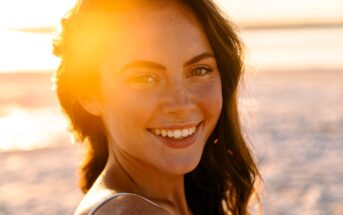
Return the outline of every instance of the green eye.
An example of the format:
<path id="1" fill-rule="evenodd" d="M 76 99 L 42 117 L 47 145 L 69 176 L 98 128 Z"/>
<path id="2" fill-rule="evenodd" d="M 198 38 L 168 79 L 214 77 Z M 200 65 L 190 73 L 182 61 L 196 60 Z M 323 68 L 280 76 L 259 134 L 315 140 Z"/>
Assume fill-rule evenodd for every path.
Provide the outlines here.
<path id="1" fill-rule="evenodd" d="M 145 76 L 137 78 L 136 79 L 135 81 L 145 83 L 151 83 L 155 81 L 156 80 L 152 77 L 148 76 Z"/>
<path id="2" fill-rule="evenodd" d="M 158 81 L 156 77 L 152 75 L 141 75 L 131 78 L 130 82 L 140 84 L 147 84 L 154 83 Z"/>
<path id="3" fill-rule="evenodd" d="M 191 75 L 189 76 L 203 76 L 213 71 L 211 70 L 213 69 L 206 67 L 197 67 L 199 68 L 195 68 L 191 70 Z"/>

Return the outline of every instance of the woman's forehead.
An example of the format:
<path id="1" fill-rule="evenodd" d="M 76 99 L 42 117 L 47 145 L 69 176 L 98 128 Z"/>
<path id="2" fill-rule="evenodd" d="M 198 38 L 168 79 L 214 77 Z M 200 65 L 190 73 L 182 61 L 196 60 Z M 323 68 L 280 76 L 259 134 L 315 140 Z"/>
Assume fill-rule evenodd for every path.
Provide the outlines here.
<path id="1" fill-rule="evenodd" d="M 142 40 L 145 36 L 145 39 L 149 38 L 157 42 L 162 40 L 164 38 L 170 38 L 170 35 L 166 35 L 166 32 L 173 32 L 177 36 L 182 36 L 182 32 L 193 30 L 198 37 L 200 32 L 200 34 L 204 34 L 201 25 L 196 17 L 189 8 L 177 1 L 167 1 L 162 4 L 158 4 L 144 7 L 135 7 L 116 13 L 115 12 L 100 14 L 95 16 L 93 21 L 89 21 L 94 25 L 98 23 L 102 23 L 100 26 L 108 35 L 99 35 L 103 39 L 107 38 L 107 42 L 125 42 L 125 43 Z M 175 32 L 176 29 L 181 32 Z M 103 17 L 100 21 L 99 17 Z"/>
<path id="2" fill-rule="evenodd" d="M 89 13 L 82 13 L 80 22 L 85 29 L 84 31 L 79 28 L 77 36 L 74 41 L 78 41 L 74 50 L 81 59 L 84 54 L 90 60 L 95 58 L 101 61 L 110 59 L 117 61 L 127 55 L 127 58 L 140 57 L 150 57 L 156 59 L 157 55 L 170 56 L 172 51 L 175 55 L 186 54 L 187 49 L 195 52 L 188 55 L 194 55 L 208 51 L 211 51 L 205 34 L 198 20 L 189 8 L 178 1 L 166 0 L 161 3 L 151 4 L 155 1 L 144 1 L 152 3 L 149 5 L 147 4 L 141 7 L 136 6 L 128 8 L 119 12 L 96 10 Z M 88 60 L 82 60 L 84 63 L 89 64 Z M 88 45 L 79 46 L 80 42 Z M 81 18 L 86 18 L 83 22 Z"/>
<path id="3" fill-rule="evenodd" d="M 143 16 L 135 13 L 118 22 L 118 24 L 110 39 L 109 49 L 112 59 L 117 59 L 144 58 L 154 59 L 161 62 L 170 61 L 177 58 L 174 56 L 181 56 L 186 55 L 185 59 L 190 58 L 200 53 L 207 52 L 212 52 L 206 36 L 202 29 L 195 19 L 185 11 L 179 12 L 178 8 L 168 7 L 160 10 L 155 10 Z"/>
<path id="4" fill-rule="evenodd" d="M 143 5 L 134 6 L 115 14 L 113 15 L 119 18 L 126 19 L 130 22 L 135 21 L 139 21 L 143 23 L 147 21 L 151 21 L 151 19 L 156 19 L 167 18 L 167 20 L 171 22 L 176 20 L 175 18 L 180 18 L 187 19 L 197 24 L 196 18 L 191 9 L 186 6 L 185 4 L 180 1 L 174 0 L 176 1 L 166 1 L 159 1 L 159 3 L 154 3 Z"/>
<path id="5" fill-rule="evenodd" d="M 194 25 L 199 25 L 199 24 L 193 13 L 187 8 L 182 5 L 174 3 L 164 4 L 157 7 L 150 7 L 134 8 L 118 14 L 114 14 L 119 25 L 121 24 L 126 27 L 132 24 L 137 24 L 144 28 L 146 26 L 150 25 L 150 27 L 154 25 L 165 25 L 159 27 L 163 28 L 176 23 L 186 23 Z"/>
<path id="6" fill-rule="evenodd" d="M 107 13 L 111 12 L 116 14 L 119 13 L 126 13 L 133 10 L 139 13 L 139 10 L 144 10 L 159 9 L 166 6 L 177 5 L 181 6 L 186 4 L 181 0 L 79 0 L 75 9 L 79 12 L 86 12 L 95 11 L 99 12 L 99 11 Z"/>
<path id="7" fill-rule="evenodd" d="M 175 21 L 189 21 L 194 25 L 200 26 L 199 22 L 192 10 L 183 2 L 178 0 L 143 0 L 111 1 L 107 0 L 102 4 L 111 4 L 113 7 L 97 6 L 99 5 L 93 7 L 89 6 L 81 7 L 76 13 L 80 24 L 85 27 L 85 29 L 91 30 L 92 28 L 101 30 L 103 32 L 114 33 L 120 31 L 126 31 L 130 29 L 130 27 L 144 27 L 150 23 L 158 25 L 160 24 L 167 25 L 175 24 Z M 84 1 L 86 6 L 87 2 L 92 2 L 95 0 Z M 155 21 L 161 20 L 161 22 L 157 22 Z M 106 3 L 111 2 L 113 3 Z"/>

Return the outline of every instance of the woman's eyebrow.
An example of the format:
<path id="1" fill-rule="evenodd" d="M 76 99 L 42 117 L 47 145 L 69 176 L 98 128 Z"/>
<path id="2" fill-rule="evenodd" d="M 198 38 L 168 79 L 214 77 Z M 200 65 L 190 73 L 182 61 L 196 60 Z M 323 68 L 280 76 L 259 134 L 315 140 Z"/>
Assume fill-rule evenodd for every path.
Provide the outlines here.
<path id="1" fill-rule="evenodd" d="M 208 58 L 215 58 L 213 53 L 209 52 L 205 52 L 203 53 L 198 55 L 187 61 L 184 65 L 184 66 L 188 66 L 197 62 L 203 59 Z"/>
<path id="2" fill-rule="evenodd" d="M 160 70 L 166 70 L 166 67 L 158 63 L 152 61 L 142 60 L 136 60 L 126 65 L 119 71 L 124 71 L 128 69 L 137 68 L 144 68 Z M 214 58 L 214 57 L 213 53 L 209 52 L 204 52 L 204 53 L 197 55 L 192 58 L 185 63 L 184 66 L 188 66 L 197 62 L 203 59 L 208 58 Z"/>
<path id="3" fill-rule="evenodd" d="M 136 68 L 144 68 L 153 69 L 162 70 L 166 70 L 166 68 L 162 65 L 152 61 L 140 60 L 136 60 L 130 63 L 125 65 L 121 70 L 122 71 L 129 69 Z"/>

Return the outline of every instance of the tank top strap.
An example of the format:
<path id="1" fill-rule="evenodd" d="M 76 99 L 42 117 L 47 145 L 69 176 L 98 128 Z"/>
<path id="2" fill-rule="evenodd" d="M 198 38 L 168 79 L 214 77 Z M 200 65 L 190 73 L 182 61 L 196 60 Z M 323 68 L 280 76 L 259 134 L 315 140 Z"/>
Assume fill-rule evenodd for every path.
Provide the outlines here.
<path id="1" fill-rule="evenodd" d="M 160 207 L 159 205 L 152 201 L 144 197 L 137 194 L 124 192 L 120 192 L 120 193 L 113 194 L 107 197 L 103 200 L 95 205 L 90 211 L 88 214 L 88 215 L 92 215 L 103 205 L 107 202 L 115 198 L 122 196 L 135 196 L 140 198 L 158 207 Z"/>

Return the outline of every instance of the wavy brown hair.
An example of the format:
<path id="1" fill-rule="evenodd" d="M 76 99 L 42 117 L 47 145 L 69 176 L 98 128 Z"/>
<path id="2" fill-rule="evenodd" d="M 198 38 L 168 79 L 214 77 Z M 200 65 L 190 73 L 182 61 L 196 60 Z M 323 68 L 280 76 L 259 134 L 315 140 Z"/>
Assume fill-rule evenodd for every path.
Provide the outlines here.
<path id="1" fill-rule="evenodd" d="M 206 143 L 201 160 L 196 168 L 185 175 L 185 185 L 187 202 L 193 213 L 197 215 L 208 214 L 214 215 L 235 214 L 248 214 L 248 202 L 255 191 L 254 187 L 255 181 L 260 176 L 249 149 L 243 137 L 239 119 L 237 100 L 237 91 L 243 71 L 243 50 L 242 45 L 234 30 L 233 26 L 223 14 L 211 0 L 178 0 L 185 5 L 194 13 L 202 27 L 214 52 L 221 77 L 223 102 L 222 111 L 217 125 Z M 86 149 L 86 154 L 80 168 L 80 180 L 79 184 L 84 193 L 88 191 L 105 166 L 108 156 L 107 139 L 104 126 L 101 118 L 88 113 L 79 103 L 77 98 L 84 95 L 96 94 L 99 86 L 98 76 L 101 60 L 106 53 L 106 47 L 111 35 L 111 19 L 109 14 L 114 13 L 119 10 L 123 10 L 127 4 L 123 4 L 124 0 L 85 0 L 78 2 L 62 21 L 62 30 L 59 36 L 54 40 L 54 53 L 61 58 L 61 63 L 55 75 L 55 86 L 61 107 L 69 119 L 73 131 L 82 141 Z M 150 2 L 153 0 L 128 0 L 126 2 Z M 217 144 L 212 143 L 217 139 Z"/>

